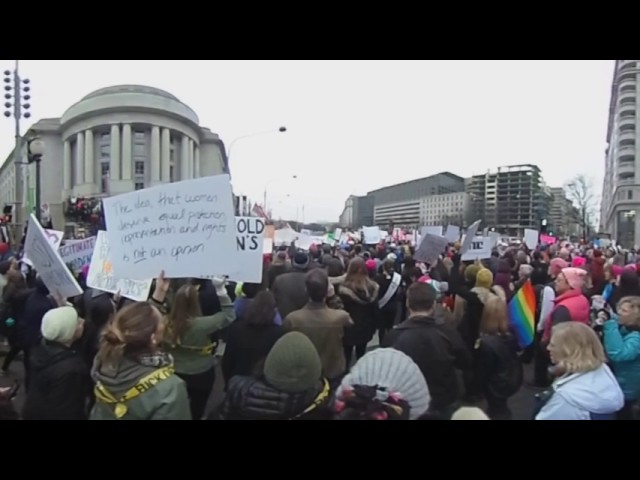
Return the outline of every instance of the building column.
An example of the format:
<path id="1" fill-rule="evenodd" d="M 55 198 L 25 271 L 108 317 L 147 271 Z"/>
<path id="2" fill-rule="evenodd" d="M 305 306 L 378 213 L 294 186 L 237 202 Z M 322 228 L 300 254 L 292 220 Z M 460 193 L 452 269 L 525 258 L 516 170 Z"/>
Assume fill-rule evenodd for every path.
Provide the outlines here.
<path id="1" fill-rule="evenodd" d="M 166 183 L 170 182 L 170 160 L 171 143 L 170 130 L 167 128 L 163 128 L 161 132 L 161 181 Z"/>
<path id="2" fill-rule="evenodd" d="M 122 127 L 122 170 L 121 175 L 123 180 L 131 180 L 133 172 L 132 161 L 132 139 L 131 124 L 124 124 Z"/>
<path id="3" fill-rule="evenodd" d="M 185 135 L 182 136 L 181 145 L 180 166 L 181 176 L 180 180 L 185 180 L 189 178 L 189 138 Z"/>
<path id="4" fill-rule="evenodd" d="M 92 130 L 85 130 L 85 156 L 84 160 L 85 168 L 84 175 L 86 184 L 95 184 L 94 157 L 94 139 Z"/>
<path id="5" fill-rule="evenodd" d="M 195 178 L 194 174 L 195 166 L 194 168 L 195 160 L 195 142 L 190 137 L 189 142 L 189 160 L 188 164 L 189 168 L 189 177 L 187 178 L 191 179 Z"/>
<path id="6" fill-rule="evenodd" d="M 120 143 L 120 125 L 112 125 L 110 132 L 110 179 L 114 181 L 119 181 L 121 178 L 120 153 L 121 144 Z"/>
<path id="7" fill-rule="evenodd" d="M 157 126 L 152 126 L 151 133 L 150 158 L 150 179 L 152 184 L 160 182 L 161 168 L 161 161 L 160 128 Z"/>
<path id="8" fill-rule="evenodd" d="M 85 149 L 84 136 L 84 132 L 79 132 L 76 136 L 76 151 L 75 180 L 75 184 L 80 185 L 85 183 L 84 170 L 84 159 Z"/>
<path id="9" fill-rule="evenodd" d="M 196 145 L 194 151 L 194 178 L 200 178 L 200 150 L 199 146 Z"/>
<path id="10" fill-rule="evenodd" d="M 71 146 L 69 140 L 65 140 L 63 148 L 63 190 L 67 191 L 71 190 L 74 179 L 71 178 L 72 168 L 71 161 L 72 163 L 71 152 Z"/>

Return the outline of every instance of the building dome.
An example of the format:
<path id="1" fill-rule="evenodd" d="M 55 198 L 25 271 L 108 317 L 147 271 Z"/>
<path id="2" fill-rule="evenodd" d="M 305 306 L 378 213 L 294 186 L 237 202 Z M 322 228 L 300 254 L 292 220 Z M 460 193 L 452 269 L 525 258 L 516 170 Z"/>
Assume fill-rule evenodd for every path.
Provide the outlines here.
<path id="1" fill-rule="evenodd" d="M 61 128 L 66 138 L 77 130 L 86 128 L 85 123 L 99 123 L 102 119 L 106 124 L 117 123 L 125 123 L 129 114 L 147 114 L 157 116 L 170 117 L 194 129 L 199 128 L 199 119 L 194 111 L 175 96 L 163 90 L 154 87 L 139 85 L 117 85 L 99 89 L 90 93 L 73 105 L 61 117 Z"/>
<path id="2" fill-rule="evenodd" d="M 176 101 L 180 101 L 177 97 L 163 90 L 154 87 L 139 85 L 117 85 L 99 89 L 83 97 L 82 100 L 86 100 L 91 98 L 113 94 L 124 93 L 150 94 L 167 98 Z"/>

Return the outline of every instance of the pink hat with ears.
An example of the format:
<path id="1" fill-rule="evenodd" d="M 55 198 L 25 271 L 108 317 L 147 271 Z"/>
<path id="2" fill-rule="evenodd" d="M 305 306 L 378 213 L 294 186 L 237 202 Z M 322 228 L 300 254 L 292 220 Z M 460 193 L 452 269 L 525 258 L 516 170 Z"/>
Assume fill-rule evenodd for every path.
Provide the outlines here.
<path id="1" fill-rule="evenodd" d="M 583 267 L 585 266 L 587 262 L 585 258 L 583 257 L 577 257 L 573 259 L 572 263 L 572 267 L 579 268 Z"/>
<path id="2" fill-rule="evenodd" d="M 624 268 L 624 270 L 637 271 L 637 269 L 636 264 L 627 264 Z"/>
<path id="3" fill-rule="evenodd" d="M 571 288 L 576 290 L 580 290 L 584 287 L 586 274 L 586 271 L 578 268 L 565 268 L 561 271 L 568 283 Z"/>

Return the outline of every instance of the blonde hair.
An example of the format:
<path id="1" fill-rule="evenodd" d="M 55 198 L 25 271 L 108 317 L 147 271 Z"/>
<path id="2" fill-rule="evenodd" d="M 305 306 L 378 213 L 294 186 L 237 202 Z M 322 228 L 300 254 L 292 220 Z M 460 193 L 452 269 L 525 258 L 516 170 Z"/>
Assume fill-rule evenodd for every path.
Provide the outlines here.
<path id="1" fill-rule="evenodd" d="M 595 370 L 606 362 L 606 356 L 602 344 L 597 335 L 592 328 L 584 324 L 573 321 L 557 324 L 554 328 L 553 326 L 551 340 L 554 345 L 556 352 L 554 356 L 558 366 L 567 374 L 578 373 L 583 373 Z"/>
<path id="2" fill-rule="evenodd" d="M 640 330 L 640 296 L 626 296 L 621 299 L 617 304 L 616 310 L 619 312 L 621 306 L 625 304 L 629 304 L 633 310 L 634 314 L 631 318 L 631 325 L 635 329 Z"/>
<path id="3" fill-rule="evenodd" d="M 507 334 L 509 331 L 508 314 L 506 302 L 499 295 L 491 295 L 487 300 L 484 307 L 479 328 L 481 333 L 492 335 Z"/>
<path id="4" fill-rule="evenodd" d="M 111 322 L 106 325 L 102 333 L 98 353 L 96 357 L 98 364 L 114 366 L 118 365 L 124 355 L 132 355 L 146 353 L 152 351 L 151 336 L 157 331 L 162 318 L 160 312 L 153 306 L 146 302 L 138 302 L 124 308 L 117 313 Z"/>

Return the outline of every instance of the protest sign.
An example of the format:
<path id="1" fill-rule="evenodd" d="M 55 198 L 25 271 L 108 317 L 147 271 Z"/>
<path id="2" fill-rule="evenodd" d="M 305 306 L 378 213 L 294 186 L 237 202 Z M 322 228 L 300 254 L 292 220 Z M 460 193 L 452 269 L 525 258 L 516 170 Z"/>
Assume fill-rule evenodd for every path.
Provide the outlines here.
<path id="1" fill-rule="evenodd" d="M 429 234 L 437 236 L 443 236 L 443 227 L 441 226 L 425 226 L 421 227 L 420 232 L 421 237 L 422 237 L 427 234 Z"/>
<path id="2" fill-rule="evenodd" d="M 66 245 L 59 247 L 58 252 L 64 263 L 75 273 L 77 273 L 81 271 L 84 265 L 90 265 L 93 251 L 96 240 L 95 236 L 89 238 L 66 243 Z"/>
<path id="3" fill-rule="evenodd" d="M 31 262 L 46 286 L 52 294 L 56 294 L 66 298 L 73 297 L 84 293 L 52 245 L 44 230 L 33 214 L 30 216 L 27 234 L 25 241 L 25 250 L 29 252 Z"/>
<path id="4" fill-rule="evenodd" d="M 114 266 L 111 260 L 111 253 L 108 238 L 104 231 L 99 231 L 96 239 L 87 278 L 87 285 L 92 288 L 114 294 L 119 292 L 121 296 L 136 301 L 143 301 L 147 300 L 153 279 L 141 280 L 135 280 L 119 278 L 114 271 Z"/>
<path id="5" fill-rule="evenodd" d="M 170 183 L 103 199 L 112 264 L 120 278 L 141 279 L 155 278 L 162 269 L 168 278 L 181 278 L 198 276 L 204 271 L 232 271 L 236 262 L 236 229 L 231 188 L 228 175 L 217 175 L 174 183 Z"/>
<path id="6" fill-rule="evenodd" d="M 448 244 L 448 240 L 444 237 L 428 233 L 425 233 L 422 237 L 421 243 L 415 253 L 414 257 L 417 261 L 431 264 L 435 264 L 442 253 Z"/>
<path id="7" fill-rule="evenodd" d="M 364 243 L 368 245 L 374 245 L 379 243 L 382 239 L 382 235 L 378 226 L 374 226 L 372 227 L 364 227 L 362 228 L 364 239 Z"/>
<path id="8" fill-rule="evenodd" d="M 529 249 L 534 249 L 538 246 L 539 240 L 540 235 L 538 230 L 528 229 L 524 229 L 524 242 Z"/>
<path id="9" fill-rule="evenodd" d="M 58 251 L 58 249 L 63 239 L 64 234 L 62 231 L 58 231 L 49 229 L 42 229 L 44 233 L 45 237 L 47 241 L 52 247 L 54 251 Z M 29 265 L 34 266 L 33 265 L 29 257 L 28 247 L 25 243 L 25 248 L 23 256 L 21 260 Z"/>
<path id="10" fill-rule="evenodd" d="M 455 225 L 448 225 L 446 231 L 445 236 L 449 243 L 454 243 L 458 241 L 460 237 L 460 227 Z"/>
<path id="11" fill-rule="evenodd" d="M 494 241 L 491 237 L 483 237 L 474 237 L 470 243 L 468 250 L 461 256 L 461 261 L 469 261 L 482 260 L 491 258 Z"/>
<path id="12" fill-rule="evenodd" d="M 482 220 L 477 220 L 468 228 L 464 238 L 461 246 L 460 253 L 463 254 L 467 252 L 471 246 L 472 241 L 473 241 Z"/>

